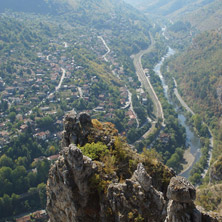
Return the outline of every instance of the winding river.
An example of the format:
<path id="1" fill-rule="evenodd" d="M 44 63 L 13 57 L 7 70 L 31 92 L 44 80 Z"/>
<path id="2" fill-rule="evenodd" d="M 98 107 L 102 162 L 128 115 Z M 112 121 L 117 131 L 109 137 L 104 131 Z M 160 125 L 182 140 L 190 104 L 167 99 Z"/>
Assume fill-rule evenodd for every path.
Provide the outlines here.
<path id="1" fill-rule="evenodd" d="M 186 146 L 191 149 L 188 150 L 190 150 L 190 154 L 194 157 L 194 159 L 189 166 L 185 169 L 184 169 L 180 175 L 186 178 L 188 178 L 190 174 L 190 172 L 195 163 L 199 160 L 201 156 L 201 152 L 200 151 L 201 145 L 199 137 L 196 134 L 196 133 L 191 130 L 191 127 L 186 124 L 186 118 L 183 114 L 179 112 L 179 109 L 175 103 L 173 103 L 173 102 L 168 95 L 168 86 L 160 70 L 161 70 L 161 67 L 166 59 L 175 54 L 175 51 L 169 47 L 168 53 L 164 56 L 162 58 L 160 61 L 154 68 L 155 73 L 159 76 L 164 90 L 165 97 L 167 98 L 168 102 L 174 106 L 178 113 L 178 119 L 181 125 L 185 128 L 186 132 Z"/>

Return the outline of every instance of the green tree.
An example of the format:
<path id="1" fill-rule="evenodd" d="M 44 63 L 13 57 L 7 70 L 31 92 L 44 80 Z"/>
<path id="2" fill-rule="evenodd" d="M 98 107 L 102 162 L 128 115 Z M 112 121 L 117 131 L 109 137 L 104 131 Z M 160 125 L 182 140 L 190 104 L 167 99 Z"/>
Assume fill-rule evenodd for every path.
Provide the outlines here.
<path id="1" fill-rule="evenodd" d="M 93 142 L 92 144 L 88 143 L 84 146 L 79 148 L 82 150 L 83 154 L 89 157 L 93 160 L 98 160 L 102 157 L 103 157 L 109 152 L 107 146 L 100 142 L 95 143 Z"/>
<path id="2" fill-rule="evenodd" d="M 16 113 L 14 112 L 10 112 L 8 116 L 8 117 L 12 123 L 15 121 L 16 117 Z"/>
<path id="3" fill-rule="evenodd" d="M 12 168 L 14 164 L 12 159 L 5 154 L 3 154 L 0 158 L 0 167 L 4 166 Z"/>
<path id="4" fill-rule="evenodd" d="M 37 186 L 38 191 L 41 204 L 41 207 L 44 208 L 46 207 L 46 199 L 47 201 L 46 194 L 46 184 L 42 183 Z"/>

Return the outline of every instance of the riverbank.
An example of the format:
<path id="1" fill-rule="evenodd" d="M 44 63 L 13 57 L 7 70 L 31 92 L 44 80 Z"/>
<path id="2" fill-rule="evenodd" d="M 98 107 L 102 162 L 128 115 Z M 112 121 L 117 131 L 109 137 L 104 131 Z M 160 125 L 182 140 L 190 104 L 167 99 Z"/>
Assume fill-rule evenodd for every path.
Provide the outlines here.
<path id="1" fill-rule="evenodd" d="M 183 168 L 183 169 L 179 175 L 183 174 L 184 173 L 191 167 L 192 167 L 193 163 L 194 163 L 195 159 L 194 155 L 191 153 L 191 148 L 187 149 L 186 149 L 184 153 L 184 156 L 183 156 L 186 163 L 182 164 Z"/>
<path id="2" fill-rule="evenodd" d="M 204 170 L 204 171 L 201 175 L 201 176 L 203 179 L 206 175 L 210 166 L 210 164 L 212 157 L 212 153 L 214 142 L 213 135 L 208 125 L 204 122 L 202 122 L 202 123 L 207 125 L 209 133 L 210 133 L 210 135 L 209 142 L 210 140 L 208 155 L 209 156 L 207 162 L 208 167 L 205 169 Z M 180 103 L 182 107 L 184 107 L 186 111 L 191 113 L 192 115 L 196 115 L 195 114 L 192 110 L 186 103 L 182 98 L 178 91 L 178 88 L 177 90 L 178 85 L 175 79 L 176 78 L 173 78 L 175 87 L 174 89 L 174 93 L 176 97 Z"/>

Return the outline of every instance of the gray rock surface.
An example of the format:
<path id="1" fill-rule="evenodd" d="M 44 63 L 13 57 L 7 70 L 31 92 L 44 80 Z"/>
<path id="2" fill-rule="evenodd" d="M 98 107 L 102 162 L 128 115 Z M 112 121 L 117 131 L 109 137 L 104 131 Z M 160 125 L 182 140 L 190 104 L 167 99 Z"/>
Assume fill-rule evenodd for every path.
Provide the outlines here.
<path id="1" fill-rule="evenodd" d="M 120 221 L 124 222 L 129 220 L 129 215 L 131 214 L 135 216 L 141 215 L 145 222 L 146 221 L 154 222 L 158 221 L 160 222 L 165 220 L 166 214 L 166 201 L 165 201 L 162 193 L 157 191 L 151 184 L 152 179 L 146 172 L 142 164 L 138 164 L 137 169 L 131 179 L 127 179 L 124 183 L 117 183 L 109 185 L 107 195 L 110 204 L 115 216 L 115 221 Z"/>
<path id="2" fill-rule="evenodd" d="M 66 147 L 73 143 L 74 144 L 80 144 L 81 146 L 85 145 L 88 141 L 88 136 L 90 132 L 90 128 L 92 127 L 91 117 L 86 113 L 83 112 L 77 115 L 75 112 L 76 111 L 72 111 L 68 113 L 67 113 L 63 121 L 64 123 L 64 130 L 62 144 L 63 147 Z"/>
<path id="3" fill-rule="evenodd" d="M 49 215 L 51 222 L 66 221 L 81 221 L 77 218 L 82 217 L 85 208 L 90 204 L 89 200 L 90 195 L 89 190 L 90 192 L 88 181 L 91 176 L 96 170 L 96 165 L 92 162 L 90 158 L 83 156 L 80 150 L 76 146 L 72 144 L 62 150 L 61 155 L 55 165 L 51 167 L 47 184 L 47 211 Z M 88 216 L 85 214 L 85 220 L 88 221 Z"/>
<path id="4" fill-rule="evenodd" d="M 188 181 L 184 178 L 179 176 L 172 178 L 168 187 L 167 194 L 167 198 L 174 201 L 184 203 L 189 203 L 193 202 L 196 198 L 196 190 L 194 186 Z"/>
<path id="5" fill-rule="evenodd" d="M 167 207 L 167 217 L 165 221 L 166 222 L 212 222 L 221 221 L 221 219 L 219 218 L 214 218 L 209 215 L 204 213 L 199 209 L 197 208 L 193 202 L 195 200 L 196 196 L 196 191 L 194 186 L 184 178 L 179 176 L 172 178 L 168 187 L 167 194 L 167 196 L 170 200 Z"/>

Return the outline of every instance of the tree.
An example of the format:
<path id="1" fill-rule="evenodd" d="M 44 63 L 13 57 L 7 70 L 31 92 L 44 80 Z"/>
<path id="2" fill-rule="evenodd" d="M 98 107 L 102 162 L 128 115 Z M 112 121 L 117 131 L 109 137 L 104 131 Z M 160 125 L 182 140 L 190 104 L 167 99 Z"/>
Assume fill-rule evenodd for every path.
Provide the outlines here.
<path id="1" fill-rule="evenodd" d="M 0 158 L 0 167 L 4 166 L 12 168 L 14 164 L 11 158 L 9 157 L 5 154 L 3 154 Z"/>
<path id="2" fill-rule="evenodd" d="M 16 117 L 16 113 L 14 112 L 10 112 L 8 116 L 8 117 L 12 123 L 15 121 Z"/>
<path id="3" fill-rule="evenodd" d="M 39 194 L 40 201 L 41 203 L 41 207 L 44 208 L 46 207 L 46 199 L 47 201 L 46 194 L 46 184 L 42 183 L 37 186 L 37 187 Z"/>
<path id="4" fill-rule="evenodd" d="M 56 153 L 56 149 L 55 146 L 50 146 L 48 150 L 49 154 L 52 155 Z"/>
<path id="5" fill-rule="evenodd" d="M 48 173 L 50 168 L 50 162 L 46 159 L 42 160 L 44 161 L 39 161 L 37 164 L 37 176 L 38 182 L 46 182 L 48 177 Z"/>
<path id="6" fill-rule="evenodd" d="M 16 165 L 20 166 L 24 166 L 27 167 L 28 161 L 27 157 L 23 156 L 24 157 L 18 157 L 15 161 Z"/>

